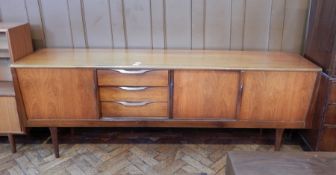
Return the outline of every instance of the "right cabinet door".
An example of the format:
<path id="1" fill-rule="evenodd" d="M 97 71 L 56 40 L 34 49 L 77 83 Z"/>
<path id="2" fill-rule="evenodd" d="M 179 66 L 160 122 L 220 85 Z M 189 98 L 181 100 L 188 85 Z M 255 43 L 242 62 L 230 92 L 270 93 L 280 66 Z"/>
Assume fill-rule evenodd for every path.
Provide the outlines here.
<path id="1" fill-rule="evenodd" d="M 268 121 L 291 122 L 301 122 L 305 120 L 313 94 L 317 76 L 317 72 L 284 72 L 262 71 L 247 71 L 243 73 L 243 90 L 240 111 L 238 116 L 239 120 L 256 121 Z"/>

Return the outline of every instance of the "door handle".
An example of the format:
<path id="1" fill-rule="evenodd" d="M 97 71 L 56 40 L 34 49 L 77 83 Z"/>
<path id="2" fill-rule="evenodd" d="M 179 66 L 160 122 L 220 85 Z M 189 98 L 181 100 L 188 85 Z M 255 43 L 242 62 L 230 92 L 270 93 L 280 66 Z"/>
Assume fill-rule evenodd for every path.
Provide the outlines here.
<path id="1" fill-rule="evenodd" d="M 144 106 L 151 103 L 153 102 L 147 101 L 139 101 L 135 102 L 125 101 L 117 101 L 116 103 L 126 106 Z"/>
<path id="2" fill-rule="evenodd" d="M 118 69 L 114 69 L 114 71 L 116 71 L 122 74 L 143 74 L 150 71 L 151 70 L 130 70 Z"/>
<path id="3" fill-rule="evenodd" d="M 149 87 L 132 87 L 126 86 L 122 86 L 118 88 L 120 88 L 120 89 L 128 91 L 138 91 L 145 90 Z"/>

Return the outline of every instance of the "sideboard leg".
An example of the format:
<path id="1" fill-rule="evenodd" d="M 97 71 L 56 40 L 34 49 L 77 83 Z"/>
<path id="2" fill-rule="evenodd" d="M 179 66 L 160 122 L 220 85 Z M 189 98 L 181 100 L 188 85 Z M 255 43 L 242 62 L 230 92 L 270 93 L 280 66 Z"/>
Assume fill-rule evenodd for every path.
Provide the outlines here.
<path id="1" fill-rule="evenodd" d="M 263 129 L 259 129 L 259 137 L 262 137 L 263 135 Z"/>
<path id="2" fill-rule="evenodd" d="M 58 136 L 58 131 L 57 127 L 50 127 L 49 129 L 51 134 L 52 144 L 53 144 L 54 152 L 56 158 L 59 158 L 59 151 Z"/>
<path id="3" fill-rule="evenodd" d="M 286 129 L 276 129 L 275 140 L 275 146 L 274 150 L 277 151 L 279 151 L 282 144 L 284 130 Z"/>
<path id="4" fill-rule="evenodd" d="M 70 128 L 70 134 L 72 138 L 75 134 L 75 128 Z"/>
<path id="5" fill-rule="evenodd" d="M 11 149 L 12 153 L 16 153 L 16 144 L 15 139 L 13 134 L 8 134 L 8 139 L 11 146 Z"/>

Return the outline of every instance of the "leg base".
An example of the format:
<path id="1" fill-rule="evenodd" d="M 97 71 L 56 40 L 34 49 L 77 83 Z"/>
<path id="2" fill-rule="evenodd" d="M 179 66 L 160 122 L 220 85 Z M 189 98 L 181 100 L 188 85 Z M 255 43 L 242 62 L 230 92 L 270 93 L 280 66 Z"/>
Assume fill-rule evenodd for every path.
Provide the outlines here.
<path id="1" fill-rule="evenodd" d="M 49 129 L 51 134 L 51 138 L 54 150 L 55 157 L 57 158 L 61 157 L 59 155 L 59 151 L 58 136 L 58 129 L 55 127 L 50 127 Z"/>
<path id="2" fill-rule="evenodd" d="M 16 144 L 15 139 L 13 134 L 8 134 L 8 139 L 11 146 L 11 149 L 12 153 L 16 153 L 17 152 L 16 148 Z"/>
<path id="3" fill-rule="evenodd" d="M 275 140 L 275 145 L 274 149 L 275 151 L 279 151 L 281 147 L 283 139 L 283 134 L 285 129 L 276 129 Z"/>

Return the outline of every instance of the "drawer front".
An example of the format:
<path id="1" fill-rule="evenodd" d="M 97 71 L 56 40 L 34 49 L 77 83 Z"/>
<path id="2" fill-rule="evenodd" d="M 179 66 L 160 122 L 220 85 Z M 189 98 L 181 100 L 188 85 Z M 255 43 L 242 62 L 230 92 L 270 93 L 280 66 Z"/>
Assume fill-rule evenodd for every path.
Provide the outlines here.
<path id="1" fill-rule="evenodd" d="M 325 124 L 331 124 L 336 125 L 336 105 L 328 105 L 328 106 L 325 117 Z"/>
<path id="2" fill-rule="evenodd" d="M 318 151 L 328 151 L 333 152 L 331 151 L 336 151 L 336 128 L 330 128 L 324 127 L 321 134 L 320 139 L 320 141 L 318 147 Z"/>
<path id="3" fill-rule="evenodd" d="M 331 88 L 329 96 L 329 104 L 335 104 L 336 102 L 336 83 L 335 82 L 331 84 Z"/>
<path id="4" fill-rule="evenodd" d="M 145 104 L 136 105 L 135 102 L 127 104 L 123 104 L 116 102 L 102 102 L 101 105 L 102 116 L 105 117 L 167 117 L 168 115 L 168 104 L 164 102 L 157 102 Z"/>
<path id="5" fill-rule="evenodd" d="M 143 101 L 162 102 L 167 102 L 168 100 L 168 87 L 100 87 L 100 93 L 99 91 L 101 101 Z"/>
<path id="6" fill-rule="evenodd" d="M 98 70 L 97 74 L 98 76 L 98 85 L 103 86 L 167 86 L 168 84 L 168 71 L 166 70 L 155 70 L 151 71 L 145 70 L 119 70 L 115 69 L 117 70 Z"/>

